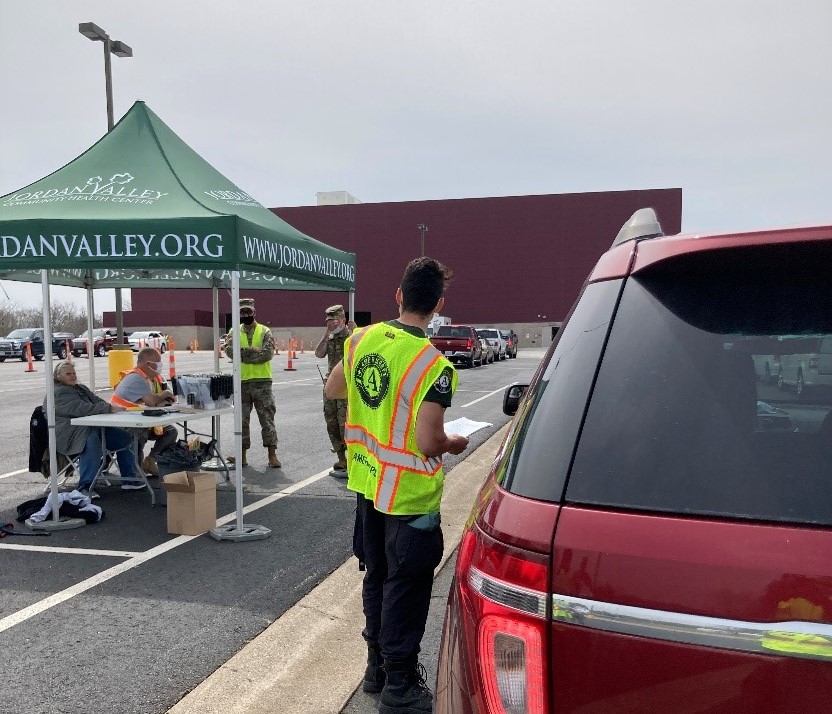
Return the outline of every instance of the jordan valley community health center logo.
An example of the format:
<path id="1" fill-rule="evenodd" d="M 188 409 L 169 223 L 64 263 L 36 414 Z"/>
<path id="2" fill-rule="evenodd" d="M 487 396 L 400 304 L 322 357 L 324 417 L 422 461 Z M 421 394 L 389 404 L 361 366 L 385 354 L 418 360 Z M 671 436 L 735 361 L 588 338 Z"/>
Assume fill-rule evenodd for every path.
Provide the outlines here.
<path id="1" fill-rule="evenodd" d="M 357 364 L 355 371 L 355 383 L 362 400 L 369 407 L 376 410 L 388 392 L 390 381 L 390 371 L 385 359 L 375 352 L 362 357 Z"/>
<path id="2" fill-rule="evenodd" d="M 129 186 L 134 180 L 134 176 L 127 172 L 112 174 L 108 180 L 95 176 L 88 178 L 83 186 L 68 186 L 21 192 L 6 197 L 3 202 L 4 207 L 71 201 L 89 201 L 152 205 L 168 193 L 152 189 Z"/>

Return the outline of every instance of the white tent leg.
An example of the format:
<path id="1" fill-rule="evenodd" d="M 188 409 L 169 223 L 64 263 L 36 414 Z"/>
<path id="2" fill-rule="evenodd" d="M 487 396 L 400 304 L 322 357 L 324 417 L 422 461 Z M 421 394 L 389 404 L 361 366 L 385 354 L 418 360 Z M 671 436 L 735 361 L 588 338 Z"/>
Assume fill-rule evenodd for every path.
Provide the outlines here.
<path id="1" fill-rule="evenodd" d="M 234 324 L 232 329 L 233 339 L 233 365 L 234 411 L 235 458 L 236 508 L 236 524 L 217 527 L 210 531 L 210 535 L 217 540 L 226 540 L 237 541 L 263 539 L 271 535 L 271 529 L 264 526 L 243 524 L 242 461 L 242 407 L 240 366 L 241 362 L 239 326 L 239 319 Z M 239 271 L 235 269 L 232 273 L 232 309 L 239 308 Z"/>
<path id="2" fill-rule="evenodd" d="M 94 313 L 93 291 L 91 286 L 87 286 L 87 310 L 88 314 L 87 325 L 87 336 L 88 334 L 87 346 L 89 365 L 89 387 L 94 393 L 96 389 L 94 355 L 95 357 L 94 346 L 93 321 Z"/>
<path id="3" fill-rule="evenodd" d="M 46 269 L 41 269 L 42 299 L 43 304 L 42 311 L 44 330 L 44 361 L 46 373 L 46 395 L 50 466 L 50 493 L 49 497 L 52 507 L 52 521 L 45 521 L 37 524 L 37 530 L 53 530 L 78 527 L 85 525 L 85 520 L 78 518 L 61 518 L 59 514 L 60 503 L 58 495 L 57 472 L 57 457 L 55 431 L 55 393 L 53 373 L 52 337 L 50 299 L 48 273 Z"/>
<path id="4" fill-rule="evenodd" d="M 212 288 L 213 329 L 214 341 L 214 372 L 220 374 L 219 337 L 219 288 L 215 281 Z M 224 472 L 225 479 L 229 481 L 230 477 L 228 468 L 222 459 L 218 457 L 214 457 L 202 463 L 202 469 L 210 471 L 220 471 Z M 216 440 L 217 448 L 221 442 L 221 421 L 220 417 L 213 417 L 213 425 L 212 434 Z"/>

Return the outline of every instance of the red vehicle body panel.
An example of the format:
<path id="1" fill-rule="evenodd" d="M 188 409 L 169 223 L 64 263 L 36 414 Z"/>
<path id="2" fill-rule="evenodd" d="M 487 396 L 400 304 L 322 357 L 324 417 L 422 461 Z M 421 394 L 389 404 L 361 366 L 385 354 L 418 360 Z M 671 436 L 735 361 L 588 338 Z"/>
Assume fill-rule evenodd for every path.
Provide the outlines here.
<path id="1" fill-rule="evenodd" d="M 762 623 L 795 620 L 832 621 L 832 579 L 829 575 L 832 555 L 832 533 L 827 530 L 604 511 L 566 506 L 562 509 L 555 540 L 552 591 L 591 599 L 668 611 Z M 828 662 L 756 654 L 630 636 L 553 622 L 550 676 L 553 682 L 554 712 L 585 712 L 679 711 L 719 713 L 832 712 L 832 668 Z M 626 668 L 617 661 L 619 651 L 628 653 Z"/>

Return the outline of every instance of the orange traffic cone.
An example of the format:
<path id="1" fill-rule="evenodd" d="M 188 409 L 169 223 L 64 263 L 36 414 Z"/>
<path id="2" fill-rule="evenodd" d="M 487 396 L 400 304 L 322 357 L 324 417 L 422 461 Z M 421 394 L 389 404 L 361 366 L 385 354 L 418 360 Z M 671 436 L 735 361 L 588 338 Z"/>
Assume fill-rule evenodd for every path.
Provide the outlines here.
<path id="1" fill-rule="evenodd" d="M 169 341 L 169 379 L 173 379 L 176 375 L 175 364 L 175 347 L 174 340 L 171 338 Z"/>
<path id="2" fill-rule="evenodd" d="M 24 372 L 35 372 L 33 365 L 33 360 L 31 348 L 31 343 L 29 342 L 26 347 L 27 351 L 27 360 L 28 364 L 27 368 Z"/>
<path id="3" fill-rule="evenodd" d="M 304 354 L 304 347 L 305 343 L 303 339 L 301 341 L 301 354 Z"/>
<path id="4" fill-rule="evenodd" d="M 68 338 L 66 341 L 65 339 L 66 360 L 70 362 L 72 361 L 72 347 L 71 342 Z"/>
<path id="5" fill-rule="evenodd" d="M 296 368 L 293 367 L 293 360 L 292 353 L 291 351 L 287 353 L 288 357 L 287 367 L 284 368 L 284 371 L 296 371 Z"/>
<path id="6" fill-rule="evenodd" d="M 192 339 L 189 343 L 189 350 L 192 355 L 194 351 L 194 342 Z"/>

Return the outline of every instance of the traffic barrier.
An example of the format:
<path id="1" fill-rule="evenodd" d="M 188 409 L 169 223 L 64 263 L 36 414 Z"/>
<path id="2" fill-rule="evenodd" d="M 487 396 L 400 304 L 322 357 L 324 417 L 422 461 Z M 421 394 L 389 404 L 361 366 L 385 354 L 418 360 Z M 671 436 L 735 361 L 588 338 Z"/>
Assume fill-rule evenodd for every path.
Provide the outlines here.
<path id="1" fill-rule="evenodd" d="M 25 372 L 35 372 L 33 364 L 33 358 L 31 348 L 31 342 L 26 344 L 27 354 L 27 360 L 28 364 Z"/>
<path id="2" fill-rule="evenodd" d="M 175 344 L 172 338 L 169 341 L 169 379 L 172 380 L 176 377 L 175 362 Z"/>

